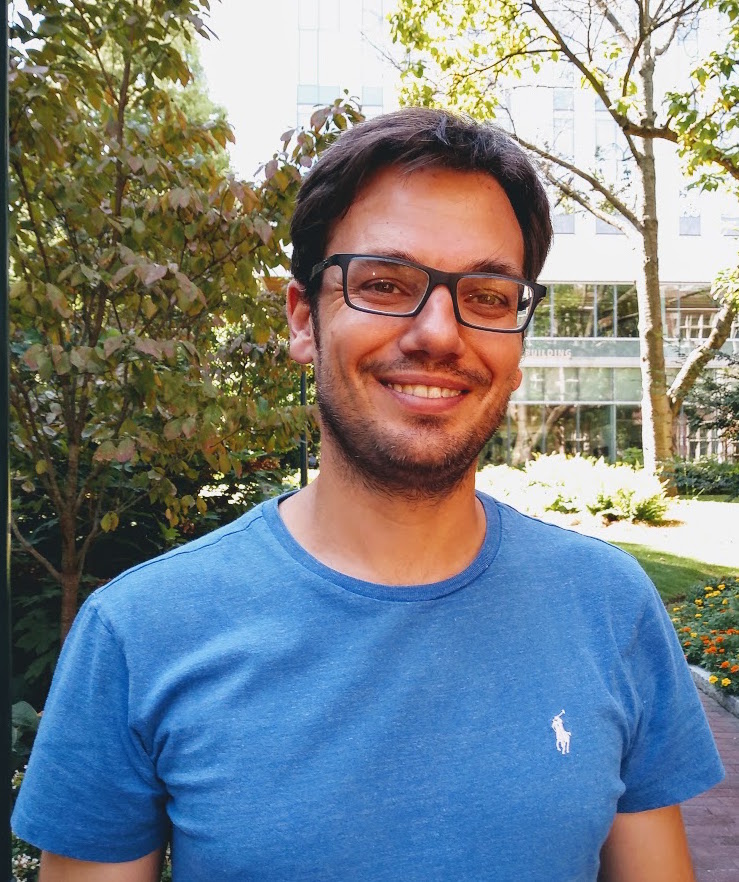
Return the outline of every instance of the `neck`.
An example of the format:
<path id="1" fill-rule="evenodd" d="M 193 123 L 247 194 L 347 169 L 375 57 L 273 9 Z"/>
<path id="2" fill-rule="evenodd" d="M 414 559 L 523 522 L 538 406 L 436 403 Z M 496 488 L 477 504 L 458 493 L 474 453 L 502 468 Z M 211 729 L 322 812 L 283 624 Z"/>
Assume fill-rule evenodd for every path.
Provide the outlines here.
<path id="1" fill-rule="evenodd" d="M 484 538 L 486 526 L 484 512 L 474 493 L 474 467 L 456 487 L 434 496 L 405 495 L 397 491 L 384 492 L 382 488 L 370 486 L 345 468 L 325 450 L 319 476 L 314 482 L 281 504 L 280 513 L 288 530 L 305 549 L 324 564 L 346 575 L 387 585 L 426 584 L 452 577 L 469 565 L 478 553 Z"/>

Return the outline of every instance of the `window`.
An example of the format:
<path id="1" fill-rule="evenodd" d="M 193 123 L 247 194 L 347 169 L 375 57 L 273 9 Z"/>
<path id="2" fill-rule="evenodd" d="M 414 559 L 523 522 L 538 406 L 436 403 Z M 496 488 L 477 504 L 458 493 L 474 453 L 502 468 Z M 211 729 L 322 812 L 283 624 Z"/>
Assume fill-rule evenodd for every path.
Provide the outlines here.
<path id="1" fill-rule="evenodd" d="M 553 286 L 552 296 L 554 305 L 554 336 L 563 337 L 586 337 L 593 336 L 594 322 L 593 289 L 583 284 L 563 284 Z"/>
<path id="2" fill-rule="evenodd" d="M 679 195 L 680 214 L 679 221 L 679 235 L 684 236 L 699 236 L 701 233 L 701 223 L 700 212 L 694 191 L 687 188 L 682 188 Z"/>
<path id="3" fill-rule="evenodd" d="M 595 217 L 595 231 L 597 235 L 623 235 L 622 231 L 615 226 L 605 221 L 598 217 Z"/>
<path id="4" fill-rule="evenodd" d="M 616 297 L 616 336 L 620 338 L 634 338 L 639 336 L 638 323 L 639 314 L 636 287 L 632 285 L 615 285 Z"/>
<path id="5" fill-rule="evenodd" d="M 299 44 L 298 49 L 299 55 L 298 78 L 299 82 L 305 84 L 316 84 L 319 82 L 318 73 L 318 31 L 299 31 Z"/>
<path id="6" fill-rule="evenodd" d="M 559 212 L 555 212 L 552 216 L 553 232 L 556 234 L 574 234 L 575 230 L 575 216 L 573 213 Z"/>
<path id="7" fill-rule="evenodd" d="M 721 214 L 721 229 L 722 235 L 729 237 L 739 237 L 739 216 L 733 215 Z"/>
<path id="8" fill-rule="evenodd" d="M 298 25 L 300 29 L 318 29 L 319 23 L 318 0 L 299 0 L 298 13 Z"/>

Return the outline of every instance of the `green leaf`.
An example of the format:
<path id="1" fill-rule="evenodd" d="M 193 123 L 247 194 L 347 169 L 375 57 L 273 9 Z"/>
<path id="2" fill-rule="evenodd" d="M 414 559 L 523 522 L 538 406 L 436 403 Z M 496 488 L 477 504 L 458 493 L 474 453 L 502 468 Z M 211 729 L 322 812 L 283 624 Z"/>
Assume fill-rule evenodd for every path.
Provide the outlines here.
<path id="1" fill-rule="evenodd" d="M 101 519 L 100 525 L 102 530 L 107 533 L 115 530 L 119 524 L 119 515 L 115 512 L 107 512 Z"/>

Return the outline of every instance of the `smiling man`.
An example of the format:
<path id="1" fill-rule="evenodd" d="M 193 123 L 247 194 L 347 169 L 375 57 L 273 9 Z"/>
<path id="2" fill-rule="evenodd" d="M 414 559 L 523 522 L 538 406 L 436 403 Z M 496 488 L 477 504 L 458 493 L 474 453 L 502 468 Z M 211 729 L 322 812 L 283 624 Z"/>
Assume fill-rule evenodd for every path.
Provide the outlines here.
<path id="1" fill-rule="evenodd" d="M 670 621 L 652 585 L 631 557 L 604 543 L 535 521 L 474 491 L 475 463 L 519 383 L 523 335 L 544 290 L 536 281 L 552 238 L 546 195 L 524 154 L 501 131 L 438 111 L 409 109 L 361 124 L 341 137 L 304 180 L 293 222 L 293 274 L 287 305 L 292 357 L 314 367 L 322 433 L 320 476 L 300 492 L 267 502 L 227 527 L 131 571 L 95 593 L 85 605 L 64 648 L 14 819 L 18 834 L 45 849 L 41 880 L 150 882 L 156 879 L 163 846 L 171 840 L 175 881 L 309 880 L 559 882 L 689 882 L 693 877 L 678 804 L 721 780 L 721 765 Z"/>

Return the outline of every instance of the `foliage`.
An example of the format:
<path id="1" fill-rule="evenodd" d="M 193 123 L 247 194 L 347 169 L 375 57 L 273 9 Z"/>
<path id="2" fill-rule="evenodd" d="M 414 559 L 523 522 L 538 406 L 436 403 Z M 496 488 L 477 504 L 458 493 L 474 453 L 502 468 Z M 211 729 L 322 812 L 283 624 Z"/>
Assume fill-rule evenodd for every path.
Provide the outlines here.
<path id="1" fill-rule="evenodd" d="M 296 399 L 297 373 L 288 366 L 282 300 L 289 259 L 285 251 L 292 201 L 303 170 L 340 129 L 359 117 L 355 108 L 340 101 L 316 114 L 309 131 L 285 134 L 281 149 L 266 166 L 263 184 L 244 183 L 225 173 L 224 148 L 233 135 L 219 112 L 204 118 L 202 100 L 195 111 L 186 87 L 193 81 L 186 50 L 195 32 L 205 33 L 206 0 L 103 0 L 95 4 L 49 0 L 29 0 L 30 18 L 17 15 L 10 52 L 11 394 L 14 487 L 30 497 L 16 508 L 13 527 L 17 542 L 62 590 L 62 635 L 71 624 L 94 542 L 120 528 L 128 513 L 149 503 L 159 506 L 168 529 L 179 529 L 205 514 L 209 503 L 199 490 L 222 476 L 241 481 L 294 446 L 306 418 Z"/>
<path id="2" fill-rule="evenodd" d="M 736 76 L 736 61 L 739 50 L 739 4 L 734 0 L 703 0 L 702 10 L 718 10 L 723 17 L 722 42 L 696 63 L 690 74 L 690 88 L 683 91 L 669 91 L 666 95 L 668 113 L 678 140 L 681 154 L 686 158 L 688 171 L 700 173 L 700 185 L 707 189 L 715 189 L 726 184 L 726 172 L 735 185 L 739 178 L 739 152 L 737 148 L 736 133 L 739 123 L 736 108 L 739 102 L 739 83 Z"/>
<path id="3" fill-rule="evenodd" d="M 642 382 L 645 404 L 642 410 L 645 466 L 652 474 L 672 456 L 672 421 L 697 377 L 728 337 L 738 303 L 733 295 L 725 294 L 721 285 L 714 287 L 720 310 L 712 333 L 695 348 L 668 390 L 660 303 L 657 198 L 658 164 L 654 146 L 655 139 L 674 143 L 698 165 L 710 162 L 739 177 L 739 155 L 733 133 L 739 121 L 734 69 L 738 9 L 736 0 L 687 0 L 658 4 L 588 0 L 575 4 L 541 4 L 539 0 L 400 0 L 391 20 L 394 39 L 405 47 L 403 102 L 452 106 L 483 119 L 502 114 L 514 137 L 538 159 L 542 172 L 562 203 L 575 210 L 584 210 L 623 232 L 638 250 L 642 269 L 637 281 L 642 359 Z M 521 85 L 531 85 L 545 67 L 558 83 L 564 64 L 571 70 L 573 85 L 590 91 L 600 110 L 598 126 L 613 123 L 614 144 L 585 157 L 581 150 L 558 146 L 556 126 L 545 132 L 531 132 L 507 102 Z M 704 22 L 719 29 L 727 22 L 731 29 L 731 44 L 717 47 L 668 98 L 659 85 L 672 75 L 662 59 L 682 54 L 679 40 Z"/>
<path id="4" fill-rule="evenodd" d="M 615 544 L 635 557 L 655 585 L 663 601 L 667 603 L 684 598 L 686 594 L 695 584 L 719 577 L 727 570 L 723 567 L 692 558 L 675 555 L 649 546 L 631 543 L 615 542 Z"/>
<path id="5" fill-rule="evenodd" d="M 682 643 L 687 661 L 711 672 L 710 682 L 728 694 L 739 695 L 739 581 L 735 578 L 712 581 L 702 586 L 697 586 L 688 593 L 684 602 L 671 608 L 671 617 Z"/>
<path id="6" fill-rule="evenodd" d="M 703 458 L 691 461 L 676 460 L 674 467 L 675 484 L 679 493 L 686 496 L 717 495 L 726 495 L 733 499 L 739 497 L 739 463 L 722 462 L 712 458 Z"/>
<path id="7" fill-rule="evenodd" d="M 685 410 L 692 430 L 707 429 L 714 430 L 724 439 L 739 442 L 739 359 L 727 356 L 723 359 L 725 366 L 703 376 L 686 402 Z"/>
<path id="8" fill-rule="evenodd" d="M 513 469 L 507 466 L 487 466 L 477 473 L 476 484 L 479 489 L 486 490 L 503 501 L 509 501 L 518 509 L 534 516 L 542 516 L 544 512 L 583 513 L 598 515 L 607 520 L 642 521 L 652 523 L 661 521 L 667 509 L 668 501 L 663 487 L 659 480 L 642 470 L 623 464 L 608 464 L 602 458 L 597 460 L 579 456 L 569 457 L 559 453 L 533 459 L 521 469 Z"/>

